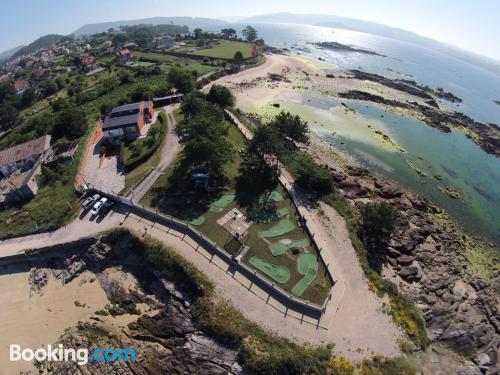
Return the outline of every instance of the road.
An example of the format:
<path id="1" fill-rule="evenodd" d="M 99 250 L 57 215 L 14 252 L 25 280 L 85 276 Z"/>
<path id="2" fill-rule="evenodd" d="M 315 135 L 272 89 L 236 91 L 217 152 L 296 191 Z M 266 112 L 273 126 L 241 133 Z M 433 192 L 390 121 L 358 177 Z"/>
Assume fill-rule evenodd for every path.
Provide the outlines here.
<path id="1" fill-rule="evenodd" d="M 176 126 L 176 122 L 173 111 L 179 107 L 179 104 L 176 104 L 164 107 L 168 122 L 168 130 L 165 141 L 161 150 L 161 157 L 157 167 L 153 169 L 135 186 L 127 193 L 126 197 L 136 203 L 140 201 L 150 189 L 156 181 L 162 174 L 167 167 L 174 161 L 181 149 L 181 146 L 175 130 Z"/>

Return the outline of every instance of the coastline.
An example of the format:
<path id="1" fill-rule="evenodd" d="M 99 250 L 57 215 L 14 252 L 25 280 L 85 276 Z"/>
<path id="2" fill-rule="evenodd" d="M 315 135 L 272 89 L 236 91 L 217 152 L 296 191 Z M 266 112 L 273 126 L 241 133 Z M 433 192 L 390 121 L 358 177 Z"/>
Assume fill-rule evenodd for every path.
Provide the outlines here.
<path id="1" fill-rule="evenodd" d="M 444 211 L 419 195 L 404 190 L 392 183 L 371 174 L 362 168 L 354 167 L 324 143 L 312 142 L 304 151 L 333 174 L 338 194 L 355 210 L 359 204 L 372 201 L 388 203 L 397 209 L 402 217 L 390 244 L 382 274 L 384 278 L 395 283 L 401 291 L 415 301 L 425 320 L 430 339 L 435 345 L 452 349 L 464 355 L 470 351 L 477 351 L 494 355 L 495 329 L 495 315 L 496 296 L 493 279 L 498 276 L 498 257 L 488 257 L 494 264 L 484 273 L 480 272 L 481 267 L 476 262 L 482 257 L 476 253 L 471 257 L 471 250 L 477 253 L 477 238 L 467 236 Z M 271 55 L 269 64 L 248 74 L 243 78 L 234 75 L 214 83 L 230 86 L 237 98 L 238 105 L 249 118 L 255 121 L 265 121 L 284 107 L 281 103 L 288 101 L 297 104 L 296 91 L 308 91 L 307 85 L 321 74 L 321 70 L 312 62 L 307 64 L 293 57 Z M 338 86 L 345 88 L 348 83 L 340 81 Z M 494 250 L 495 244 L 481 244 Z M 454 306 L 463 306 L 457 312 Z M 480 306 L 489 306 L 484 311 Z M 312 122 L 312 129 L 318 125 Z M 258 111 L 264 105 L 266 109 Z"/>

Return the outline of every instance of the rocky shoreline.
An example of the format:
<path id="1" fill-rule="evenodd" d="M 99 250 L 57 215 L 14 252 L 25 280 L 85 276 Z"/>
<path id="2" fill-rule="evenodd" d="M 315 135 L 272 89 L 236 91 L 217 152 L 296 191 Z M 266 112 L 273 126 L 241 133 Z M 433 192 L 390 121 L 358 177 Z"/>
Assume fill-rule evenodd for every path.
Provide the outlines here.
<path id="1" fill-rule="evenodd" d="M 337 193 L 346 199 L 354 209 L 365 202 L 384 202 L 394 207 L 400 214 L 397 226 L 393 233 L 389 246 L 382 259 L 384 277 L 396 283 L 403 294 L 408 295 L 415 302 L 422 313 L 429 336 L 433 344 L 448 348 L 471 359 L 459 374 L 496 374 L 500 369 L 500 312 L 498 308 L 497 292 L 500 288 L 500 272 L 496 271 L 493 279 L 489 280 L 474 274 L 468 270 L 464 244 L 458 233 L 443 228 L 433 220 L 433 216 L 441 214 L 441 210 L 422 197 L 406 192 L 391 183 L 371 175 L 365 169 L 342 165 L 321 153 L 316 147 L 308 147 L 304 150 L 315 159 L 318 164 L 323 165 L 330 171 L 335 181 Z"/>
<path id="2" fill-rule="evenodd" d="M 312 44 L 314 45 L 321 48 L 327 49 L 344 52 L 353 52 L 372 55 L 383 57 L 388 57 L 385 55 L 383 55 L 376 52 L 357 48 L 337 42 L 318 42 Z"/>
<path id="3" fill-rule="evenodd" d="M 500 157 L 500 128 L 494 124 L 486 124 L 475 121 L 468 116 L 460 112 L 448 111 L 444 111 L 440 109 L 436 102 L 432 99 L 427 100 L 425 105 L 419 103 L 414 101 L 408 102 L 403 102 L 392 99 L 387 99 L 379 95 L 374 94 L 359 90 L 350 90 L 336 94 L 341 98 L 367 101 L 411 111 L 418 115 L 427 124 L 439 130 L 447 133 L 451 132 L 452 127 L 464 130 L 466 136 L 488 153 Z M 426 95 L 425 93 L 421 93 L 421 95 Z M 424 96 L 420 97 L 426 99 Z"/>
<path id="4" fill-rule="evenodd" d="M 135 348 L 137 353 L 137 362 L 92 362 L 83 368 L 72 362 L 36 364 L 40 372 L 63 375 L 80 373 L 91 374 L 152 374 L 175 373 L 208 374 L 239 374 L 243 371 L 238 361 L 238 351 L 221 345 L 200 330 L 191 312 L 191 295 L 172 282 L 165 279 L 148 264 L 144 258 L 123 248 L 112 247 L 96 238 L 93 245 L 69 249 L 65 251 L 48 253 L 36 261 L 31 261 L 30 282 L 33 293 L 43 293 L 49 277 L 54 277 L 64 284 L 77 280 L 82 273 L 88 271 L 92 272 L 104 291 L 110 303 L 90 317 L 90 321 L 80 323 L 75 327 L 70 327 L 60 338 L 59 343 L 63 343 L 66 347 L 80 347 L 89 348 L 89 352 L 98 347 L 112 347 Z M 132 321 L 123 329 L 117 332 L 110 329 L 109 318 L 132 315 Z M 130 283 L 131 276 L 137 283 Z"/>

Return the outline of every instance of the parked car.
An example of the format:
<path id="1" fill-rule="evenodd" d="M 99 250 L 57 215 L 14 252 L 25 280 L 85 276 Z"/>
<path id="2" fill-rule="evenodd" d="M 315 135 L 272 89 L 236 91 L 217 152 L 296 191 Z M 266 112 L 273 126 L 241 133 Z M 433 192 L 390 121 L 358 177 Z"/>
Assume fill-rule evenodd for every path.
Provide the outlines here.
<path id="1" fill-rule="evenodd" d="M 94 205 L 92 210 L 91 213 L 94 216 L 98 214 L 102 208 L 103 206 L 108 200 L 106 197 L 103 197 Z"/>
<path id="2" fill-rule="evenodd" d="M 114 204 L 114 201 L 109 201 L 109 200 L 103 204 L 99 212 L 99 215 L 103 217 L 107 215 L 107 214 L 111 209 Z"/>
<path id="3" fill-rule="evenodd" d="M 94 194 L 93 196 L 86 198 L 84 202 L 82 204 L 83 209 L 86 210 L 90 209 L 95 202 L 100 198 L 100 195 L 98 194 Z"/>

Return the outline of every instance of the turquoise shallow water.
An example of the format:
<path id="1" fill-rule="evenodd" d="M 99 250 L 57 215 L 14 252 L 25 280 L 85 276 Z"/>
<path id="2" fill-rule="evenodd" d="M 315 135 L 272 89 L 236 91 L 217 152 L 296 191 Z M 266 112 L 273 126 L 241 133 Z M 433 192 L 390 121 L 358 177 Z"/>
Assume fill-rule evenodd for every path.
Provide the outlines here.
<path id="1" fill-rule="evenodd" d="M 444 208 L 454 217 L 468 228 L 500 243 L 500 159 L 486 153 L 459 132 L 443 133 L 415 119 L 386 112 L 374 105 L 351 101 L 348 105 L 367 118 L 383 122 L 391 137 L 408 152 L 402 154 L 349 137 L 325 134 L 320 135 L 335 147 L 376 172 L 397 182 L 409 189 L 423 194 L 432 201 Z M 447 103 L 450 107 L 467 114 L 476 120 L 500 124 L 500 106 L 492 102 L 500 99 L 500 77 L 481 68 L 443 54 L 393 39 L 352 31 L 303 25 L 256 24 L 256 28 L 269 45 L 289 49 L 314 58 L 321 57 L 332 64 L 332 68 L 349 69 L 360 69 L 394 78 L 411 79 L 435 88 L 442 87 L 463 99 L 463 103 L 459 105 Z M 384 57 L 319 49 L 309 43 L 319 41 L 335 41 L 375 51 L 389 57 Z M 339 104 L 330 98 L 309 96 L 309 104 L 325 110 Z M 463 194 L 463 201 L 453 200 L 438 190 L 438 184 L 452 186 Z M 429 175 L 425 179 L 408 166 L 407 159 Z M 443 181 L 436 180 L 433 175 L 443 175 Z M 307 47 L 310 52 L 304 52 L 302 47 Z"/>
<path id="2" fill-rule="evenodd" d="M 383 114 L 383 121 L 393 138 L 406 152 L 400 153 L 345 137 L 324 135 L 336 148 L 349 154 L 362 164 L 370 167 L 370 169 L 398 182 L 411 190 L 421 193 L 440 206 L 444 208 L 466 226 L 491 238 L 498 238 L 500 234 L 500 159 L 484 152 L 460 132 L 443 133 L 415 119 L 387 112 L 375 106 L 356 103 L 349 103 L 349 106 L 368 118 L 379 118 Z M 463 194 L 463 200 L 459 201 L 448 197 L 437 188 L 440 186 L 452 186 Z M 412 162 L 428 176 L 422 176 L 409 167 L 407 160 Z M 442 181 L 435 180 L 434 175 L 439 175 L 443 177 Z"/>

